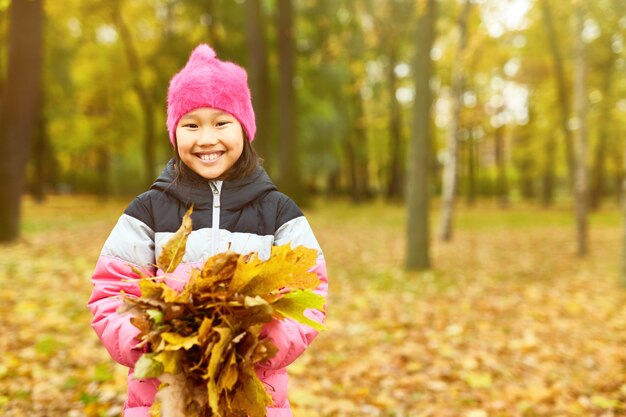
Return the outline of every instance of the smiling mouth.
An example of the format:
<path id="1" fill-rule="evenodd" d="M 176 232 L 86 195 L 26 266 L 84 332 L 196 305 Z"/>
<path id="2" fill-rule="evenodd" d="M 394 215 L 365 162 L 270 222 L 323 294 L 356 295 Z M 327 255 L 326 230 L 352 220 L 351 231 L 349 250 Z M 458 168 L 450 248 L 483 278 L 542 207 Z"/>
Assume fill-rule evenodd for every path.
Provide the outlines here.
<path id="1" fill-rule="evenodd" d="M 223 150 L 218 152 L 206 153 L 197 153 L 196 156 L 201 160 L 205 162 L 209 162 L 217 160 L 218 158 L 224 154 Z"/>

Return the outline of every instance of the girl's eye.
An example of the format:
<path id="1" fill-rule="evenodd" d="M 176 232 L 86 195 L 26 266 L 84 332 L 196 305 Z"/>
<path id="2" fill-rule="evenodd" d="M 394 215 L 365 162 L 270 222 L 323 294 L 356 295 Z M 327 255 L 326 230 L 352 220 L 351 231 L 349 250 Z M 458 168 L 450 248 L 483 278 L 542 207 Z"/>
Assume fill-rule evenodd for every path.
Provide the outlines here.
<path id="1" fill-rule="evenodd" d="M 226 126 L 226 125 L 230 123 L 230 121 L 223 120 L 225 121 L 219 121 L 216 123 L 218 127 Z"/>
<path id="2" fill-rule="evenodd" d="M 184 127 L 191 128 L 193 129 L 198 127 L 198 125 L 194 123 L 188 123 L 183 126 Z"/>

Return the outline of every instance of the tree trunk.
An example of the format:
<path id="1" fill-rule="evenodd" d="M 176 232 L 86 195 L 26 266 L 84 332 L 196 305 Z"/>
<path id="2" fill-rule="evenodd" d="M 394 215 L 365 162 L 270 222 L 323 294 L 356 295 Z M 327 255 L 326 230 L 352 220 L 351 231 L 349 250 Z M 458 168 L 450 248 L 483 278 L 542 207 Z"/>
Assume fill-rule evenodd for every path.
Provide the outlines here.
<path id="1" fill-rule="evenodd" d="M 280 145 L 279 162 L 279 183 L 283 191 L 301 205 L 306 203 L 306 193 L 302 186 L 299 159 L 298 138 L 296 129 L 297 113 L 297 105 L 293 81 L 295 74 L 295 44 L 293 22 L 294 13 L 292 0 L 278 0 L 278 37 L 279 59 L 279 141 Z"/>
<path id="2" fill-rule="evenodd" d="M 496 196 L 501 208 L 507 208 L 509 203 L 508 190 L 508 182 L 506 170 L 506 163 L 504 139 L 504 125 L 495 129 L 495 155 L 497 172 L 496 175 Z"/>
<path id="3" fill-rule="evenodd" d="M 435 38 L 436 8 L 436 0 L 424 0 L 417 3 L 418 18 L 415 42 L 416 50 L 413 64 L 415 87 L 415 96 L 413 116 L 413 127 L 408 151 L 407 206 L 407 250 L 406 267 L 410 270 L 424 270 L 430 268 L 429 241 L 429 156 L 431 152 L 431 119 L 432 93 L 430 89 L 430 81 L 433 71 L 433 63 L 430 54 Z"/>
<path id="4" fill-rule="evenodd" d="M 0 114 L 0 177 L 4 183 L 0 190 L 0 241 L 11 241 L 19 236 L 21 198 L 25 188 L 26 178 L 25 168 L 30 154 L 30 142 L 37 123 L 41 97 L 41 79 L 43 55 L 43 0 L 13 0 L 10 5 L 10 24 L 8 36 L 8 65 L 5 83 L 1 99 L 2 107 Z"/>
<path id="5" fill-rule="evenodd" d="M 574 188 L 575 167 L 572 132 L 568 123 L 570 115 L 570 106 L 568 96 L 567 82 L 560 45 L 558 42 L 559 37 L 555 30 L 554 21 L 548 0 L 541 0 L 542 14 L 547 33 L 548 41 L 552 56 L 555 74 L 555 79 L 558 98 L 558 107 L 560 111 L 560 123 L 565 142 L 565 154 L 568 171 L 570 187 Z"/>
<path id="6" fill-rule="evenodd" d="M 360 93 L 360 88 L 361 80 L 355 80 L 351 88 L 350 99 L 352 113 L 351 114 L 349 139 L 346 142 L 346 153 L 348 157 L 350 177 L 350 194 L 351 198 L 354 203 L 359 203 L 370 197 L 369 184 L 369 176 L 367 164 L 367 137 L 363 100 Z"/>
<path id="7" fill-rule="evenodd" d="M 447 134 L 447 157 L 444 167 L 442 183 L 442 199 L 441 220 L 439 232 L 439 238 L 443 241 L 451 241 L 453 233 L 453 226 L 454 208 L 458 186 L 459 150 L 459 138 L 463 92 L 465 81 L 463 64 L 467 40 L 467 22 L 471 6 L 470 0 L 466 0 L 462 10 L 458 17 L 459 41 L 456 53 L 455 63 L 452 67 L 452 94 L 451 111 L 452 117 Z"/>
<path id="8" fill-rule="evenodd" d="M 556 176 L 555 172 L 556 162 L 556 142 L 553 135 L 549 134 L 546 140 L 544 148 L 545 158 L 543 169 L 542 178 L 543 187 L 542 185 L 542 204 L 544 208 L 551 206 L 554 200 L 555 188 L 555 180 Z"/>
<path id="9" fill-rule="evenodd" d="M 603 100 L 601 105 L 600 116 L 601 121 L 598 125 L 598 137 L 595 150 L 593 170 L 592 171 L 592 183 L 590 195 L 590 207 L 593 211 L 599 209 L 603 198 L 605 194 L 606 172 L 606 160 L 608 140 L 608 128 L 611 124 L 612 103 L 609 97 L 611 91 L 614 71 L 614 66 L 615 60 L 613 59 L 605 64 L 606 71 L 603 78 L 603 89 L 602 87 Z"/>
<path id="10" fill-rule="evenodd" d="M 31 154 L 32 174 L 30 190 L 33 197 L 36 202 L 41 203 L 45 201 L 46 193 L 49 177 L 46 173 L 50 171 L 49 162 L 54 158 L 49 139 L 46 130 L 44 117 L 40 99 L 36 128 L 33 137 L 33 145 Z"/>
<path id="11" fill-rule="evenodd" d="M 469 129 L 469 134 L 466 146 L 467 186 L 467 193 L 466 197 L 468 206 L 474 206 L 476 201 L 477 189 L 478 144 L 478 140 L 474 137 L 474 133 L 473 129 Z"/>
<path id="12" fill-rule="evenodd" d="M 271 108 L 270 83 L 267 42 L 264 30 L 265 27 L 260 0 L 247 0 L 245 4 L 246 20 L 246 32 L 249 54 L 249 65 L 250 83 L 256 118 L 257 129 L 254 144 L 259 154 L 265 161 L 265 168 L 271 172 L 270 165 L 274 159 L 270 153 L 271 147 Z"/>
<path id="13" fill-rule="evenodd" d="M 397 80 L 395 69 L 397 62 L 397 47 L 396 43 L 390 44 L 389 61 L 387 71 L 387 80 L 388 84 L 390 105 L 389 123 L 390 141 L 391 139 L 390 150 L 389 175 L 387 189 L 387 199 L 400 199 L 403 195 L 403 189 L 405 165 L 403 144 L 404 140 L 402 132 L 402 117 L 400 105 L 396 98 Z"/>
<path id="14" fill-rule="evenodd" d="M 587 145 L 587 124 L 586 83 L 585 79 L 586 73 L 585 50 L 582 35 L 584 23 L 584 13 L 579 2 L 575 7 L 573 28 L 574 36 L 574 104 L 575 116 L 577 121 L 575 130 L 576 148 L 575 203 L 577 233 L 577 252 L 580 257 L 584 256 L 588 253 L 587 210 L 587 171 L 586 167 Z"/>
<path id="15" fill-rule="evenodd" d="M 619 279 L 619 283 L 620 287 L 626 289 L 626 176 L 624 176 L 622 180 L 621 187 L 621 198 L 622 220 L 622 244 L 621 265 L 621 269 Z M 624 168 L 626 169 L 626 152 L 624 152 L 624 160 L 625 164 Z"/>
<path id="16" fill-rule="evenodd" d="M 148 90 L 143 83 L 141 78 L 142 66 L 129 29 L 123 19 L 121 11 L 121 0 L 116 0 L 111 3 L 113 21 L 119 33 L 129 66 L 131 71 L 132 85 L 140 104 L 144 120 L 143 143 L 144 177 L 144 182 L 147 187 L 153 182 L 156 174 L 155 150 L 156 148 L 154 114 L 154 107 Z"/>
<path id="17" fill-rule="evenodd" d="M 96 149 L 96 154 L 98 174 L 97 187 L 97 195 L 101 198 L 106 198 L 110 193 L 110 184 L 111 160 L 109 148 L 107 144 L 101 144 Z"/>

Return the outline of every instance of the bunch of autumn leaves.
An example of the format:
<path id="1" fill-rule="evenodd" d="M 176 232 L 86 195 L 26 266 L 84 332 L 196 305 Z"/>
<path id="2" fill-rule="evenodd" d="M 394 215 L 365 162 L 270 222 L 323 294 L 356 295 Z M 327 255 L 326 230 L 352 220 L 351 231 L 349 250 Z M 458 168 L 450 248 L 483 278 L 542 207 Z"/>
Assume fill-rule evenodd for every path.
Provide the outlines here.
<path id="1" fill-rule="evenodd" d="M 155 403 L 150 411 L 152 416 L 172 417 L 183 416 L 206 417 L 261 417 L 266 415 L 266 406 L 271 405 L 271 397 L 256 374 L 255 365 L 273 357 L 278 350 L 271 340 L 261 336 L 263 326 L 273 319 L 292 319 L 322 331 L 323 325 L 304 316 L 305 309 L 324 309 L 324 298 L 312 291 L 320 284 L 317 275 L 309 271 L 315 265 L 316 251 L 302 247 L 292 249 L 287 245 L 273 247 L 270 258 L 263 262 L 256 254 L 240 255 L 229 251 L 209 258 L 201 269 L 194 269 L 186 285 L 179 292 L 171 288 L 163 281 L 180 264 L 184 256 L 187 238 L 192 229 L 191 208 L 183 218 L 181 227 L 164 246 L 156 265 L 166 274 L 158 277 L 150 277 L 137 270 L 141 294 L 138 298 L 125 295 L 123 311 L 132 312 L 131 322 L 140 330 L 138 347 L 147 346 L 147 352 L 140 357 L 135 367 L 135 378 L 159 378 L 161 382 Z"/>

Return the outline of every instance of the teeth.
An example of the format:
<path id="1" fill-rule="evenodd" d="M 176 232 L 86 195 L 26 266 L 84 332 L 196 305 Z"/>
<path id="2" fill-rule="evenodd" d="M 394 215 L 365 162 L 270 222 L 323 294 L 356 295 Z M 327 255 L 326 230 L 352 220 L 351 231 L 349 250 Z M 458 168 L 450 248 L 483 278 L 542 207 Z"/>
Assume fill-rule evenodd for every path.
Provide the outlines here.
<path id="1" fill-rule="evenodd" d="M 220 154 L 218 153 L 213 153 L 209 154 L 200 154 L 199 156 L 201 160 L 206 161 L 212 161 L 217 159 L 218 158 Z"/>

